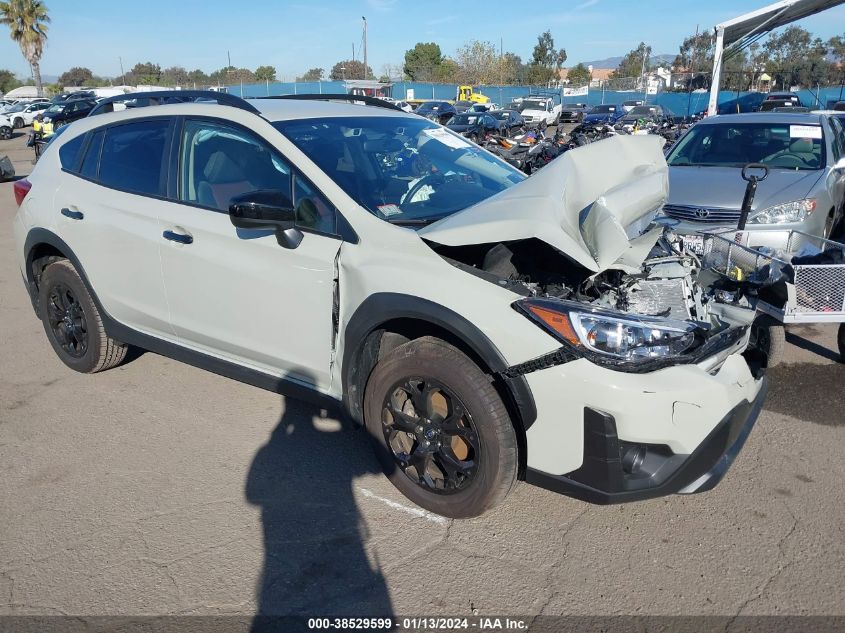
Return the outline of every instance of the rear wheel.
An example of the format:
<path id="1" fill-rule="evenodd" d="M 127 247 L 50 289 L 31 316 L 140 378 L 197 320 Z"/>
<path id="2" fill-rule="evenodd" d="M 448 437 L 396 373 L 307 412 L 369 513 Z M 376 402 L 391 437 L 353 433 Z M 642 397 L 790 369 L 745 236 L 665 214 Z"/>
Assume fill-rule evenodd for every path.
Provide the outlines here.
<path id="1" fill-rule="evenodd" d="M 443 516 L 458 518 L 477 516 L 501 502 L 515 485 L 518 464 L 516 436 L 506 408 L 488 377 L 466 356 L 454 347 L 435 337 L 424 337 L 399 346 L 380 360 L 373 371 L 366 386 L 364 400 L 365 421 L 380 461 L 389 479 L 405 496 L 418 505 Z"/>
<path id="2" fill-rule="evenodd" d="M 83 373 L 94 373 L 114 367 L 123 361 L 127 352 L 127 347 L 108 336 L 105 332 L 99 312 L 84 283 L 75 269 L 67 260 L 57 260 L 47 266 L 42 275 L 39 287 L 39 310 L 47 337 L 59 358 L 70 368 Z"/>

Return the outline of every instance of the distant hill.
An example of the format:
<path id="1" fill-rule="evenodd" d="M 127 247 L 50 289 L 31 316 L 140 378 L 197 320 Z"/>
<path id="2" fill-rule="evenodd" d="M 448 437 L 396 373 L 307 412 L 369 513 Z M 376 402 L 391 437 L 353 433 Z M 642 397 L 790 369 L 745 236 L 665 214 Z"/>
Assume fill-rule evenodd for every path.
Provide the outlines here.
<path id="1" fill-rule="evenodd" d="M 580 62 L 587 66 L 591 65 L 595 68 L 607 68 L 614 69 L 618 67 L 624 56 L 619 56 L 617 57 L 611 57 L 599 60 Z M 672 64 L 676 56 L 675 54 L 657 54 L 650 57 L 650 63 L 653 65 L 661 65 Z"/>

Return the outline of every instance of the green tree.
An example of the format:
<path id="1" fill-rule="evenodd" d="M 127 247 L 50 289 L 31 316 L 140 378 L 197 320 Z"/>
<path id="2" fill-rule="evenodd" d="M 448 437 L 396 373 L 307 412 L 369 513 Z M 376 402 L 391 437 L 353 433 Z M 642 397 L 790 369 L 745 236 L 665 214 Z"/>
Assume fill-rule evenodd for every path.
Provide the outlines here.
<path id="1" fill-rule="evenodd" d="M 558 79 L 560 68 L 567 58 L 566 49 L 556 49 L 554 40 L 549 30 L 538 36 L 538 42 L 533 49 L 532 58 L 526 69 L 526 79 L 528 83 L 536 85 L 545 84 Z"/>
<path id="2" fill-rule="evenodd" d="M 408 78 L 413 81 L 433 81 L 437 74 L 440 66 L 443 61 L 442 51 L 437 43 L 424 43 L 420 42 L 405 53 L 403 71 Z"/>
<path id="3" fill-rule="evenodd" d="M 810 33 L 801 27 L 792 25 L 779 33 L 772 33 L 765 42 L 763 48 L 769 60 L 768 72 L 773 77 L 773 85 L 780 85 L 788 88 L 792 86 L 808 86 L 826 82 L 830 76 L 832 69 L 827 57 L 828 50 L 824 42 L 818 38 L 814 39 Z"/>
<path id="4" fill-rule="evenodd" d="M 274 66 L 268 65 L 265 65 L 257 67 L 254 73 L 254 77 L 255 81 L 264 82 L 271 82 L 276 81 L 276 70 Z"/>
<path id="5" fill-rule="evenodd" d="M 0 2 L 0 24 L 4 24 L 9 27 L 11 39 L 18 43 L 22 53 L 31 68 L 38 96 L 43 96 L 43 88 L 39 63 L 43 53 L 47 38 L 48 26 L 50 19 L 45 5 L 39 0 L 9 0 Z"/>
<path id="6" fill-rule="evenodd" d="M 161 83 L 162 75 L 162 71 L 160 66 L 151 62 L 136 63 L 127 75 L 127 83 L 134 83 L 140 85 L 157 85 Z"/>
<path id="7" fill-rule="evenodd" d="M 192 84 L 199 86 L 206 85 L 210 83 L 210 79 L 206 73 L 200 69 L 196 69 L 188 72 L 188 81 Z"/>
<path id="8" fill-rule="evenodd" d="M 681 79 L 677 82 L 680 89 L 685 90 L 704 88 L 708 90 L 711 84 L 715 49 L 715 39 L 710 33 L 697 33 L 685 38 L 674 61 L 674 66 L 677 72 L 681 74 Z M 746 55 L 744 51 L 728 56 L 723 62 L 721 86 L 729 90 L 747 90 L 753 81 L 754 73 L 754 60 L 749 67 Z M 639 76 L 640 70 L 635 70 L 636 74 L 630 76 Z M 757 60 L 757 65 L 761 64 L 762 60 Z"/>
<path id="9" fill-rule="evenodd" d="M 0 95 L 4 94 L 20 86 L 22 84 L 11 71 L 4 69 L 0 69 Z"/>
<path id="10" fill-rule="evenodd" d="M 592 80 L 592 75 L 590 71 L 583 63 L 580 63 L 568 70 L 567 78 L 572 86 L 577 87 L 587 85 Z"/>
<path id="11" fill-rule="evenodd" d="M 613 78 L 641 77 L 644 71 L 650 70 L 649 60 L 652 48 L 641 42 L 637 48 L 632 50 L 624 56 L 617 68 L 612 75 Z"/>
<path id="12" fill-rule="evenodd" d="M 454 60 L 459 69 L 457 80 L 461 83 L 468 84 L 491 84 L 496 82 L 499 76 L 499 59 L 495 45 L 490 42 L 474 40 L 469 42 L 457 50 Z"/>
<path id="13" fill-rule="evenodd" d="M 498 74 L 497 83 L 508 84 L 517 84 L 521 83 L 524 73 L 524 66 L 520 56 L 510 52 L 505 52 L 500 58 L 498 64 L 499 69 Z"/>
<path id="14" fill-rule="evenodd" d="M 366 66 L 366 74 L 364 64 L 359 60 L 344 60 L 336 63 L 332 68 L 330 75 L 330 80 L 356 79 L 361 80 L 368 76 L 373 76 L 372 67 Z"/>
<path id="15" fill-rule="evenodd" d="M 163 70 L 161 74 L 161 83 L 168 86 L 185 86 L 190 84 L 189 74 L 185 68 L 180 66 L 173 66 Z"/>
<path id="16" fill-rule="evenodd" d="M 296 81 L 309 82 L 314 82 L 323 81 L 325 72 L 323 68 L 312 68 L 307 71 L 301 76 L 297 77 Z"/>
<path id="17" fill-rule="evenodd" d="M 73 67 L 59 76 L 58 83 L 63 86 L 84 86 L 92 84 L 93 74 L 90 69 L 83 67 Z"/>

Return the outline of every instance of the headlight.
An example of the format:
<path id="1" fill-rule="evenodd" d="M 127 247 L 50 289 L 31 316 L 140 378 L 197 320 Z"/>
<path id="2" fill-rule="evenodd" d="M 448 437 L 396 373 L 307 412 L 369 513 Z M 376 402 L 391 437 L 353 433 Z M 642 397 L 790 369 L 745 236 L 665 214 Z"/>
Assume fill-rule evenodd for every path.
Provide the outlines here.
<path id="1" fill-rule="evenodd" d="M 608 360 L 638 362 L 657 359 L 667 359 L 679 356 L 696 346 L 699 326 L 685 321 L 620 313 L 602 309 L 593 309 L 580 303 L 555 300 L 525 299 L 514 303 L 516 308 L 562 342 L 576 348 L 597 361 Z"/>
<path id="2" fill-rule="evenodd" d="M 810 215 L 816 208 L 816 199 L 804 199 L 773 206 L 755 213 L 749 220 L 751 223 L 760 224 L 776 224 L 800 222 Z"/>

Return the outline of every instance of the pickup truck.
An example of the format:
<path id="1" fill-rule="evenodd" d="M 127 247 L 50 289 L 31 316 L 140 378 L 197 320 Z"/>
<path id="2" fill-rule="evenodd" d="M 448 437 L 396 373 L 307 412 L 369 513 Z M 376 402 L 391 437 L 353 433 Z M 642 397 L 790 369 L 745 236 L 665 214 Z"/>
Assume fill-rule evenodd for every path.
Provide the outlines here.
<path id="1" fill-rule="evenodd" d="M 555 125 L 559 124 L 562 110 L 562 104 L 551 98 L 545 97 L 530 96 L 522 99 L 520 103 L 520 113 L 528 126 L 544 128 L 549 125 Z"/>

